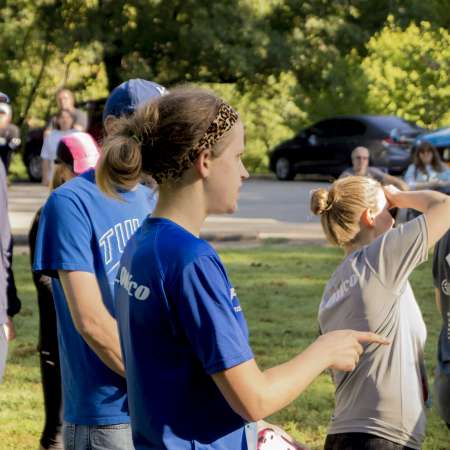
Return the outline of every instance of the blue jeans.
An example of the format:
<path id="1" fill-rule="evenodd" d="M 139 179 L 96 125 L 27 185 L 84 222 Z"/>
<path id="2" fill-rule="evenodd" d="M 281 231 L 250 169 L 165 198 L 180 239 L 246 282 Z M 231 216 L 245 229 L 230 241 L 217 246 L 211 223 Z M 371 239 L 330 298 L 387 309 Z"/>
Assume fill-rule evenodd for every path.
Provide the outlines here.
<path id="1" fill-rule="evenodd" d="M 63 429 L 64 450 L 134 450 L 132 439 L 131 427 L 130 424 L 96 425 L 77 425 L 64 422 Z"/>

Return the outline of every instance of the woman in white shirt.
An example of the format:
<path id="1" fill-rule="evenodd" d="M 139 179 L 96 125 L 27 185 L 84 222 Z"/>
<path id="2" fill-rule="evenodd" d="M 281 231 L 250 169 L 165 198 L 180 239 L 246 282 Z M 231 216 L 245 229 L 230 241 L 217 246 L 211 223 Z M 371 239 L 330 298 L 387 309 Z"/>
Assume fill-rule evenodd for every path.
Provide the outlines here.
<path id="1" fill-rule="evenodd" d="M 49 186 L 52 179 L 53 173 L 54 162 L 56 158 L 57 147 L 62 137 L 77 131 L 73 128 L 75 121 L 74 115 L 68 109 L 61 109 L 56 116 L 56 121 L 58 128 L 51 131 L 45 136 L 41 152 L 42 164 L 42 185 Z"/>
<path id="2" fill-rule="evenodd" d="M 436 148 L 429 143 L 424 141 L 418 145 L 413 155 L 413 161 L 406 171 L 404 178 L 412 190 L 429 189 L 448 191 L 450 190 L 450 170 L 442 162 Z"/>

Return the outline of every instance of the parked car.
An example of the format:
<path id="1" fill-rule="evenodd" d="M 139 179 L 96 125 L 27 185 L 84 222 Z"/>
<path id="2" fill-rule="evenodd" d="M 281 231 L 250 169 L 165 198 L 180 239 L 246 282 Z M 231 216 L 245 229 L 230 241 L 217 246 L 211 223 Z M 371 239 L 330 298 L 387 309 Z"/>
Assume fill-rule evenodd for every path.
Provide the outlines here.
<path id="1" fill-rule="evenodd" d="M 25 139 L 22 155 L 23 161 L 27 169 L 28 175 L 31 181 L 40 181 L 42 177 L 42 165 L 40 155 L 43 142 L 44 127 L 29 130 Z M 91 134 L 98 142 L 101 140 L 103 127 L 102 122 L 102 115 L 106 99 L 100 99 L 98 100 L 92 100 L 78 104 L 77 107 L 86 111 L 88 115 L 88 127 L 87 132 Z"/>
<path id="2" fill-rule="evenodd" d="M 351 165 L 351 153 L 354 148 L 359 145 L 367 147 L 371 154 L 371 165 L 379 167 L 393 174 L 401 174 L 409 164 L 410 158 L 410 144 L 394 141 L 390 134 L 392 130 L 396 129 L 414 136 L 421 133 L 425 130 L 396 116 L 357 115 L 353 116 L 339 116 L 321 121 L 305 129 L 293 138 L 278 145 L 269 155 L 269 167 L 280 180 L 292 180 L 297 173 L 306 174 L 317 174 L 324 175 L 334 178 Z"/>

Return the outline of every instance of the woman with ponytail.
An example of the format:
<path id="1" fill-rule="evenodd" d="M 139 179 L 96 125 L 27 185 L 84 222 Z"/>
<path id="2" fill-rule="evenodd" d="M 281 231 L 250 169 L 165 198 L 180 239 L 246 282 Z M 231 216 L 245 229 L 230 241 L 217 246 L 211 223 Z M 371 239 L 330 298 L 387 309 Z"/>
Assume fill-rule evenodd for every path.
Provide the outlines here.
<path id="1" fill-rule="evenodd" d="M 346 256 L 328 281 L 319 308 L 319 321 L 322 334 L 348 328 L 382 334 L 392 343 L 388 346 L 368 345 L 354 371 L 350 373 L 333 370 L 336 403 L 325 446 L 326 450 L 356 449 L 361 450 L 381 450 L 420 449 L 425 433 L 425 404 L 428 398 L 428 389 L 424 367 L 423 352 L 426 336 L 426 328 L 408 279 L 413 269 L 426 260 L 428 251 L 450 227 L 450 198 L 443 194 L 431 191 L 402 192 L 392 186 L 382 187 L 377 181 L 364 177 L 349 177 L 338 180 L 328 189 L 318 189 L 311 194 L 311 211 L 319 216 L 324 232 L 330 244 L 343 248 Z M 420 217 L 394 228 L 390 208 L 413 208 L 423 213 Z"/>
<path id="2" fill-rule="evenodd" d="M 118 200 L 107 197 L 97 187 L 95 170 L 91 169 L 68 181 L 52 192 L 42 211 L 36 242 L 36 252 L 33 269 L 52 278 L 51 282 L 58 325 L 58 340 L 60 351 L 64 414 L 63 437 L 65 450 L 133 450 L 127 403 L 127 397 L 119 339 L 114 313 L 113 293 L 119 261 L 126 243 L 145 217 L 152 212 L 155 202 L 154 192 L 143 186 L 138 179 L 129 191 L 118 193 Z M 150 101 L 164 92 L 163 87 L 147 80 L 133 79 L 125 82 L 114 89 L 106 102 L 103 121 L 105 132 L 109 133 L 121 116 L 131 114 L 140 105 Z M 122 155 L 126 160 L 133 155 Z M 130 153 L 133 142 L 130 137 Z M 76 172 L 75 161 L 73 167 Z"/>
<path id="3" fill-rule="evenodd" d="M 264 371 L 259 369 L 248 341 L 248 330 L 238 296 L 217 253 L 207 242 L 199 238 L 200 230 L 208 215 L 232 213 L 236 210 L 240 187 L 248 175 L 241 158 L 244 152 L 244 126 L 233 108 L 210 92 L 191 87 L 174 90 L 121 121 L 104 143 L 104 154 L 99 166 L 97 178 L 100 189 L 112 196 L 131 187 L 142 174 L 151 175 L 159 185 L 158 203 L 152 217 L 148 217 L 128 243 L 119 267 L 116 282 L 116 310 L 127 381 L 134 444 L 136 449 L 212 449 L 243 450 L 256 448 L 254 422 L 288 405 L 328 366 L 343 371 L 354 370 L 362 350 L 360 342 L 386 344 L 385 340 L 372 333 L 345 330 L 323 335 L 292 360 Z"/>
<path id="4" fill-rule="evenodd" d="M 62 424 L 62 394 L 60 361 L 58 352 L 57 329 L 56 315 L 50 277 L 33 272 L 33 280 L 37 293 L 39 317 L 39 338 L 38 347 L 43 391 L 44 397 L 45 419 L 44 428 L 40 440 L 40 450 L 56 450 L 63 449 L 61 432 Z M 57 147 L 55 165 L 50 183 L 51 191 L 56 189 L 71 179 L 96 166 L 99 156 L 99 151 L 96 143 L 89 134 L 82 132 L 78 132 L 61 138 Z M 29 234 L 30 259 L 33 264 L 41 208 L 39 209 L 34 218 Z"/>

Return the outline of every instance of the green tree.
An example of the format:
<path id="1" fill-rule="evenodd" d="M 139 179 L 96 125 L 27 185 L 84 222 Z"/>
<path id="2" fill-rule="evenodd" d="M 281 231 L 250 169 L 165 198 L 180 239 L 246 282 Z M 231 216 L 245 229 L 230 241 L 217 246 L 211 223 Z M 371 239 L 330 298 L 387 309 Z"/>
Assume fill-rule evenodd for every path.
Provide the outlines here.
<path id="1" fill-rule="evenodd" d="M 373 112 L 385 114 L 395 114 L 425 126 L 436 126 L 450 122 L 450 35 L 448 31 L 442 28 L 433 28 L 429 22 L 422 22 L 418 25 L 413 23 L 403 30 L 391 15 L 385 28 L 371 38 L 367 46 L 368 54 L 361 64 L 368 82 L 368 103 Z"/>

